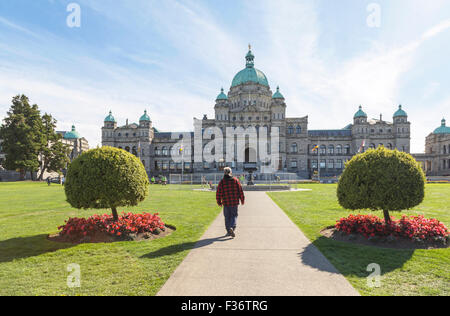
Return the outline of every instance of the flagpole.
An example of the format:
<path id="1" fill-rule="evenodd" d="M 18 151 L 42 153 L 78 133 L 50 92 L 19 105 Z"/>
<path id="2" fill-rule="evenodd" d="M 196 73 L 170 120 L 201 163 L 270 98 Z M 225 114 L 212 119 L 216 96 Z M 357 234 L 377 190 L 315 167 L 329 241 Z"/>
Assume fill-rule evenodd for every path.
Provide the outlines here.
<path id="1" fill-rule="evenodd" d="M 181 183 L 179 184 L 183 184 L 184 168 L 184 149 L 185 148 L 181 147 L 182 161 L 182 172 L 181 176 L 182 174 Z"/>
<path id="2" fill-rule="evenodd" d="M 318 175 L 319 185 L 320 183 L 320 171 L 321 167 L 320 154 L 321 147 L 320 146 L 320 141 L 318 145 L 319 146 L 318 151 Z"/>

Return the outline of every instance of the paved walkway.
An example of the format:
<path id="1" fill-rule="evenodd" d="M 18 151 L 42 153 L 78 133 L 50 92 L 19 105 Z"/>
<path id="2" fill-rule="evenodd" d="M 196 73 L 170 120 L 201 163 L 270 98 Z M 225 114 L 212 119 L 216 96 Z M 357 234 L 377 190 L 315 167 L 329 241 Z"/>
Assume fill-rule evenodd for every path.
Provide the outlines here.
<path id="1" fill-rule="evenodd" d="M 246 205 L 240 208 L 238 222 L 237 235 L 235 239 L 224 237 L 225 233 L 223 214 L 219 216 L 161 289 L 158 295 L 169 296 L 257 296 L 348 295 L 358 295 L 358 293 L 349 283 L 311 243 L 279 207 L 263 192 L 246 192 Z"/>

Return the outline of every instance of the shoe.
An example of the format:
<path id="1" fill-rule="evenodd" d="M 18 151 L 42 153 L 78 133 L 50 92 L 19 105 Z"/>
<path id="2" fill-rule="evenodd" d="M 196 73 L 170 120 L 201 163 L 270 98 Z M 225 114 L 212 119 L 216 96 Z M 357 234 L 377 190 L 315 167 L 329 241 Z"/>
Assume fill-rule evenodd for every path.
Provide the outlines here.
<path id="1" fill-rule="evenodd" d="M 230 236 L 234 238 L 235 237 L 235 233 L 233 229 L 230 229 Z"/>

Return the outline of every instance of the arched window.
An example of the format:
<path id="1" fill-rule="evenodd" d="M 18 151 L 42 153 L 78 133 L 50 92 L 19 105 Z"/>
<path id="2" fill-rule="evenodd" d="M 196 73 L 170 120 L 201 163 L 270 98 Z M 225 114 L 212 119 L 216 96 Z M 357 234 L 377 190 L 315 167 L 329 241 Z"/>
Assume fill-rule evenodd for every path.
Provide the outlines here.
<path id="1" fill-rule="evenodd" d="M 128 147 L 125 147 L 125 150 L 128 152 L 130 152 L 130 147 L 126 146 Z"/>
<path id="2" fill-rule="evenodd" d="M 165 145 L 162 149 L 162 155 L 164 156 L 168 156 L 168 151 L 166 146 Z"/>
<path id="3" fill-rule="evenodd" d="M 288 129 L 288 134 L 291 135 L 294 133 L 294 129 L 293 126 L 289 126 Z"/>
<path id="4" fill-rule="evenodd" d="M 351 149 L 350 145 L 346 145 L 344 151 L 345 154 L 348 155 L 350 154 L 350 147 Z"/>
<path id="5" fill-rule="evenodd" d="M 161 155 L 160 150 L 158 147 L 155 147 L 155 154 L 156 156 L 160 156 Z"/>
<path id="6" fill-rule="evenodd" d="M 446 154 L 447 153 L 447 149 L 445 145 L 443 147 L 443 154 Z"/>
<path id="7" fill-rule="evenodd" d="M 342 153 L 342 145 L 337 145 L 336 148 L 336 154 L 341 155 Z"/>
<path id="8" fill-rule="evenodd" d="M 296 128 L 296 132 L 297 134 L 301 134 L 302 130 L 301 126 L 297 126 Z"/>
<path id="9" fill-rule="evenodd" d="M 291 153 L 297 153 L 298 151 L 298 147 L 297 143 L 292 143 L 291 148 Z"/>
<path id="10" fill-rule="evenodd" d="M 321 145 L 320 148 L 320 154 L 322 155 L 326 155 L 326 151 L 327 149 L 326 145 Z"/>
<path id="11" fill-rule="evenodd" d="M 329 145 L 328 150 L 328 154 L 330 155 L 334 155 L 334 145 Z"/>
<path id="12" fill-rule="evenodd" d="M 376 145 L 372 143 L 373 144 L 370 144 L 369 148 L 371 149 L 375 149 L 376 147 Z"/>
<path id="13" fill-rule="evenodd" d="M 137 152 L 136 146 L 132 147 L 132 154 L 136 156 L 137 156 L 138 153 Z"/>
<path id="14" fill-rule="evenodd" d="M 393 148 L 392 144 L 390 143 L 388 143 L 387 146 L 388 149 L 392 150 Z"/>

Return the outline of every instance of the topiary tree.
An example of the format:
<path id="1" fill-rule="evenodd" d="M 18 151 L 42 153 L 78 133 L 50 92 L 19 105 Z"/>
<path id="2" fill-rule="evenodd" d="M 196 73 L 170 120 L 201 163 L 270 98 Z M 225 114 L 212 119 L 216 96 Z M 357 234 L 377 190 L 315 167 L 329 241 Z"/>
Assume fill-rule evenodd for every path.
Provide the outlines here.
<path id="1" fill-rule="evenodd" d="M 337 194 L 340 205 L 344 208 L 354 210 L 358 209 L 383 210 L 386 225 L 392 222 L 388 211 L 399 211 L 411 208 L 418 205 L 423 201 L 424 197 L 425 176 L 423 171 L 418 162 L 409 154 L 395 150 L 389 150 L 383 147 L 380 147 L 355 156 L 347 163 L 344 171 L 338 183 Z"/>
<path id="2" fill-rule="evenodd" d="M 123 150 L 110 147 L 102 147 L 85 152 L 73 161 L 68 168 L 65 184 L 65 191 L 68 202 L 74 207 L 80 209 L 97 208 L 95 209 L 107 208 L 111 208 L 114 220 L 118 221 L 117 207 L 124 206 L 134 206 L 145 199 L 148 195 L 148 189 L 149 183 L 148 176 L 143 165 L 137 157 Z"/>

